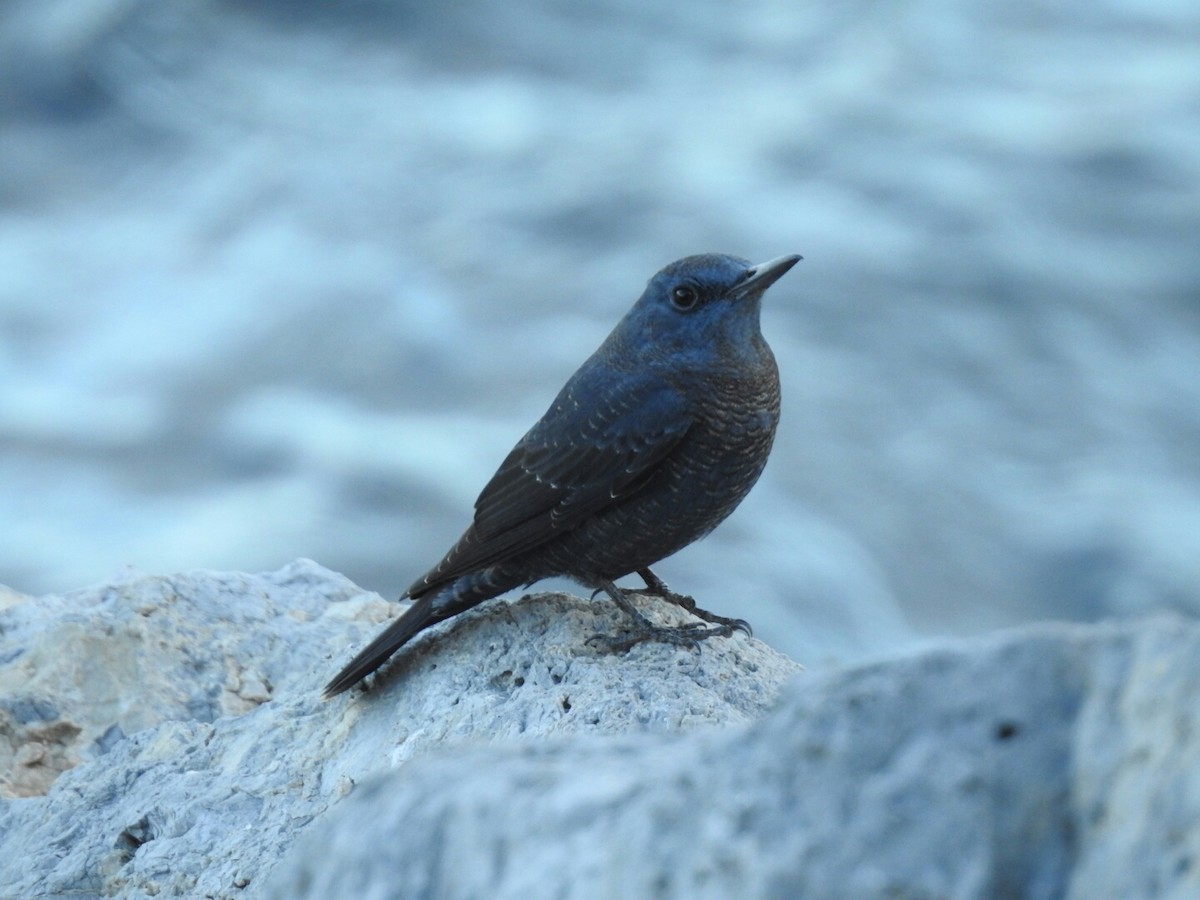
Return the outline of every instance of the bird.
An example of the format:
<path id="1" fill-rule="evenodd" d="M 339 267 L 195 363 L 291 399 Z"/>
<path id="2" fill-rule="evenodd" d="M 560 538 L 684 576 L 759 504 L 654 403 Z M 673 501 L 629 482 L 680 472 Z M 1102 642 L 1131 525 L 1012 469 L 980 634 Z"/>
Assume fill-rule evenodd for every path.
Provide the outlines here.
<path id="1" fill-rule="evenodd" d="M 730 254 L 701 254 L 676 260 L 654 275 L 637 301 L 598 348 L 569 379 L 540 420 L 519 440 L 477 498 L 471 523 L 441 561 L 405 591 L 413 604 L 358 653 L 323 689 L 326 698 L 342 693 L 374 672 L 417 633 L 514 588 L 561 575 L 612 599 L 633 624 L 623 636 L 595 635 L 589 640 L 614 653 L 647 640 L 697 648 L 701 640 L 750 630 L 745 620 L 721 616 L 699 608 L 692 597 L 673 592 L 649 567 L 709 533 L 737 507 L 761 475 L 773 443 L 780 412 L 780 387 L 777 363 L 760 330 L 760 312 L 763 293 L 802 258 L 793 253 L 756 265 Z M 674 627 L 653 625 L 630 601 L 630 593 L 650 594 L 680 606 L 701 621 Z M 622 589 L 615 581 L 637 572 L 646 588 Z"/>

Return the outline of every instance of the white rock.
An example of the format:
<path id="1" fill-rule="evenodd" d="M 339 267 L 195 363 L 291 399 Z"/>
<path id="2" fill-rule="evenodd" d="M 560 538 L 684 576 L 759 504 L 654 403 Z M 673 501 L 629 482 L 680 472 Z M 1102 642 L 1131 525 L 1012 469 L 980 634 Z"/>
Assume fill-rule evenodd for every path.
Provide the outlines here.
<path id="1" fill-rule="evenodd" d="M 794 680 L 797 665 L 745 636 L 707 642 L 700 653 L 651 644 L 619 657 L 590 651 L 585 638 L 620 626 L 611 603 L 550 594 L 488 603 L 413 643 L 374 689 L 321 702 L 320 687 L 398 608 L 312 563 L 302 560 L 276 573 L 134 577 L 61 597 L 5 597 L 0 618 L 0 896 L 492 898 L 696 897 L 1196 898 L 1200 892 L 1200 624 L 1171 617 L 1117 625 L 1033 627 L 874 665 Z M 646 612 L 677 621 L 681 611 L 647 602 Z"/>
<path id="2" fill-rule="evenodd" d="M 1200 629 L 1194 622 L 1160 620 L 1120 626 L 1031 628 L 950 649 L 803 681 L 792 687 L 769 718 L 747 727 L 664 737 L 577 738 L 533 747 L 464 749 L 415 762 L 363 786 L 300 844 L 274 873 L 271 897 L 598 898 L 602 897 L 823 898 L 1194 898 L 1200 895 Z"/>
<path id="3" fill-rule="evenodd" d="M 615 629 L 620 617 L 609 602 L 540 594 L 515 603 L 492 602 L 439 628 L 406 650 L 378 689 L 321 702 L 319 689 L 398 607 L 305 560 L 274 573 L 261 576 L 209 573 L 133 578 L 60 597 L 19 599 L 0 611 L 0 761 L 5 799 L 0 800 L 0 898 L 76 893 L 125 896 L 254 896 L 297 837 L 363 780 L 430 751 L 439 756 L 457 745 L 530 745 L 549 736 L 664 731 L 749 722 L 765 712 L 799 666 L 744 635 L 709 642 L 700 653 L 658 645 L 642 646 L 619 658 L 587 648 L 586 637 Z"/>

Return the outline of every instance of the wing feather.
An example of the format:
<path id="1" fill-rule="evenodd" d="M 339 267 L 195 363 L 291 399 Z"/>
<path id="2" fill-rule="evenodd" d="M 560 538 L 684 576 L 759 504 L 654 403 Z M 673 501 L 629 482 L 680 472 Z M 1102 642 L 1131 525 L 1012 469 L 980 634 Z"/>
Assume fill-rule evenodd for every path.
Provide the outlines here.
<path id="1" fill-rule="evenodd" d="M 599 365 L 585 366 L 566 386 L 549 410 L 512 450 L 476 500 L 474 522 L 442 561 L 407 591 L 415 598 L 464 574 L 536 548 L 643 487 L 685 435 L 691 423 L 684 398 L 663 381 L 646 377 L 632 381 L 628 373 L 598 372 Z"/>

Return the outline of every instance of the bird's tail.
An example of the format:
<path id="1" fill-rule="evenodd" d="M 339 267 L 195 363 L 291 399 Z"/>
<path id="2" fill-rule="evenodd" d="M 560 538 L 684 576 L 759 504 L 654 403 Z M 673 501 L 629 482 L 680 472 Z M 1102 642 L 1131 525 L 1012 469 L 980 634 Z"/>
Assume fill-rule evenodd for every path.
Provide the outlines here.
<path id="1" fill-rule="evenodd" d="M 324 688 L 323 695 L 326 699 L 343 692 L 378 669 L 401 647 L 422 630 L 462 612 L 523 582 L 522 578 L 506 578 L 495 567 L 490 570 L 466 576 L 419 598 L 397 619 L 390 624 L 343 668 Z"/>

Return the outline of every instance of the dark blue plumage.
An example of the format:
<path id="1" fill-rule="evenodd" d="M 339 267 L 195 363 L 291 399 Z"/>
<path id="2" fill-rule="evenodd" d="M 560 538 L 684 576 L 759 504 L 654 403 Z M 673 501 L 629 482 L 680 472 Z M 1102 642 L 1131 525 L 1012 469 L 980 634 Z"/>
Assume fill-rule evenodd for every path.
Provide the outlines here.
<path id="1" fill-rule="evenodd" d="M 473 523 L 440 563 L 405 592 L 416 602 L 347 665 L 324 690 L 327 696 L 342 692 L 375 670 L 416 633 L 512 588 L 554 576 L 566 576 L 609 595 L 634 621 L 634 629 L 623 638 L 599 639 L 615 650 L 647 639 L 689 644 L 714 635 L 728 635 L 746 623 L 698 610 L 691 598 L 670 592 L 648 567 L 708 533 L 737 506 L 763 471 L 779 416 L 779 372 L 758 324 L 762 293 L 801 258 L 792 254 L 757 266 L 730 255 L 699 255 L 674 262 L 652 277 L 642 296 L 593 355 L 572 376 L 541 420 L 519 441 L 477 499 Z M 708 623 L 669 628 L 656 627 L 638 613 L 614 581 L 635 571 L 645 579 L 648 592 L 681 605 Z"/>

